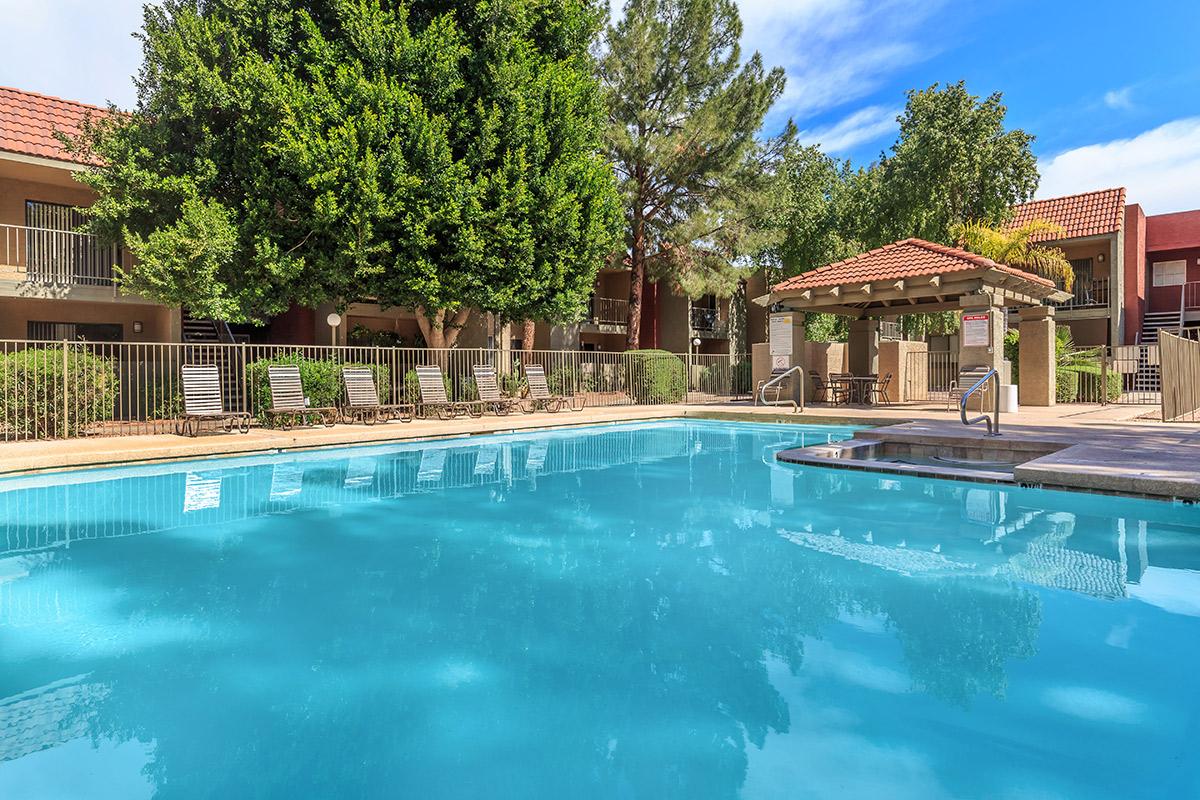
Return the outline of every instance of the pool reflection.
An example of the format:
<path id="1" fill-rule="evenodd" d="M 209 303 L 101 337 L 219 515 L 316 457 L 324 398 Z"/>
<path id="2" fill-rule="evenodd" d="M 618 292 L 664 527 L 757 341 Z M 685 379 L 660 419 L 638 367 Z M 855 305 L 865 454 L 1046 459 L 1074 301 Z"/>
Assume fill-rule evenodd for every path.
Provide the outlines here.
<path id="1" fill-rule="evenodd" d="M 829 766 L 869 756 L 889 796 L 989 797 L 1033 784 L 1063 797 L 1131 796 L 1139 785 L 1133 761 L 1171 789 L 1196 779 L 1195 767 L 1173 760 L 1197 706 L 1185 665 L 1197 655 L 1197 615 L 1188 598 L 1200 561 L 1194 510 L 1167 504 L 776 465 L 770 454 L 795 441 L 779 429 L 689 424 L 447 443 L 388 451 L 165 468 L 134 477 L 97 475 L 77 484 L 0 490 L 8 546 L 0 584 L 0 790 L 33 774 L 76 769 L 76 741 L 89 740 L 115 785 L 133 797 L 128 769 L 143 776 L 148 797 L 254 793 L 273 796 L 796 796 L 880 796 L 881 787 Z"/>

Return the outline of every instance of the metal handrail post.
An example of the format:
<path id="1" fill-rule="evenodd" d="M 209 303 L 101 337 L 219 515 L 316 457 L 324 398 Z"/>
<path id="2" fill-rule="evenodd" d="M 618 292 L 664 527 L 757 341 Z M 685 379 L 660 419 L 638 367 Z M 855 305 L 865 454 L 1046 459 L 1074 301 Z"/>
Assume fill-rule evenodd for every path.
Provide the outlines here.
<path id="1" fill-rule="evenodd" d="M 964 392 L 960 401 L 960 417 L 963 424 L 969 426 L 981 421 L 985 421 L 987 425 L 987 436 L 1000 436 L 1000 394 L 999 372 L 993 367 L 970 388 Z M 994 392 L 995 396 L 994 411 L 994 417 L 990 417 L 985 413 L 971 419 L 967 419 L 967 405 L 970 397 L 983 387 L 989 379 L 995 380 Z"/>

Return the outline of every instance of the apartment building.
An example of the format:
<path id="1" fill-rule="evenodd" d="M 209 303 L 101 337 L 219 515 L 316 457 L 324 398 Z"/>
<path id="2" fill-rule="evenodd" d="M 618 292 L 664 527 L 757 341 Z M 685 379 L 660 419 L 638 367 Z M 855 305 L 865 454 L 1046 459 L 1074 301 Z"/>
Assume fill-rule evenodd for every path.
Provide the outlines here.
<path id="1" fill-rule="evenodd" d="M 1063 234 L 1038 236 L 1038 242 L 1062 248 L 1075 271 L 1071 299 L 1057 306 L 1056 316 L 1060 325 L 1070 326 L 1075 342 L 1083 346 L 1156 342 L 1158 330 L 1200 325 L 1200 210 L 1147 216 L 1139 204 L 1126 202 L 1126 189 L 1119 187 L 1032 202 L 1014 207 L 1013 226 L 1039 218 L 1060 226 Z"/>

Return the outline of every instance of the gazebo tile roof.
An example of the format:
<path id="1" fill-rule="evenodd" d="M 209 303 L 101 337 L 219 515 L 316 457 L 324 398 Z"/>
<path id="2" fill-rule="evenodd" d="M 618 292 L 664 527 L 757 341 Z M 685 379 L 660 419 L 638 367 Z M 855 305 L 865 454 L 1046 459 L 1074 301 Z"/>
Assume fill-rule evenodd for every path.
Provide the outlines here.
<path id="1" fill-rule="evenodd" d="M 1050 288 L 1055 287 L 1052 281 L 1025 271 L 997 263 L 987 258 L 967 251 L 913 238 L 909 238 L 858 255 L 793 277 L 773 286 L 775 292 L 800 290 L 848 284 L 898 280 L 915 277 L 939 275 L 983 269 L 995 269 Z"/>
<path id="2" fill-rule="evenodd" d="M 1122 228 L 1126 189 L 1121 186 L 1107 189 L 1066 196 L 1034 201 L 1012 207 L 1013 218 L 1009 226 L 1017 227 L 1036 219 L 1044 219 L 1063 228 L 1063 234 L 1043 234 L 1033 237 L 1032 241 L 1059 241 L 1115 233 Z"/>

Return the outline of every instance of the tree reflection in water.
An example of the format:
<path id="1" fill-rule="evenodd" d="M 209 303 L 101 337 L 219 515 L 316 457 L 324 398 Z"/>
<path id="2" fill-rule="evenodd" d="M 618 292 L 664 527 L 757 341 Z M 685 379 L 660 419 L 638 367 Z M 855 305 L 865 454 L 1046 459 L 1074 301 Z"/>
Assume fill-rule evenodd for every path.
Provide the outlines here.
<path id="1" fill-rule="evenodd" d="M 433 445 L 347 459 L 328 454 L 293 462 L 263 460 L 200 473 L 170 467 L 154 474 L 0 492 L 11 558 L 26 559 L 30 571 L 7 586 L 0 624 L 0 695 L 11 696 L 81 673 L 92 692 L 68 705 L 91 739 L 152 743 L 146 770 L 160 796 L 459 796 L 734 797 L 746 782 L 749 750 L 792 728 L 791 707 L 767 673 L 776 660 L 805 677 L 805 646 L 841 631 L 848 616 L 878 618 L 900 649 L 912 691 L 954 715 L 985 698 L 1004 698 L 1010 666 L 1036 656 L 1044 593 L 1074 579 L 1123 595 L 1129 567 L 1117 583 L 1103 570 L 1125 558 L 1106 536 L 1074 535 L 1081 505 L 1068 496 L 769 465 L 760 455 L 784 435 L 773 429 L 696 424 L 611 429 L 471 446 Z M 0 759 L 23 755 L 38 732 L 0 727 Z M 65 727 L 53 725 L 41 748 L 59 745 Z M 1081 543 L 1091 561 L 1057 557 Z"/>

